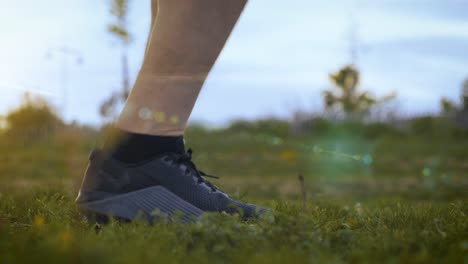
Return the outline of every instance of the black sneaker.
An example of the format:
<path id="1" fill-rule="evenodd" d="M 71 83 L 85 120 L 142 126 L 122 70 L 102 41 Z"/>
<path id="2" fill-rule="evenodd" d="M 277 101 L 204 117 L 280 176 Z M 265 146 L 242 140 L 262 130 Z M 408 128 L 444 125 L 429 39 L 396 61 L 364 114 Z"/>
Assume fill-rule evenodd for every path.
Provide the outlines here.
<path id="1" fill-rule="evenodd" d="M 92 151 L 89 164 L 82 183 L 76 202 L 79 208 L 89 216 L 97 216 L 96 220 L 103 222 L 107 221 L 109 216 L 127 220 L 132 220 L 139 216 L 144 217 L 151 223 L 162 215 L 170 218 L 179 212 L 181 219 L 187 222 L 192 222 L 205 212 L 226 212 L 230 214 L 239 213 L 245 219 L 258 216 L 266 210 L 233 199 L 202 177 L 212 177 L 198 170 L 192 160 L 192 152 L 189 148 L 186 154 L 167 153 L 140 164 L 130 165 L 122 163 L 108 156 L 101 150 Z"/>

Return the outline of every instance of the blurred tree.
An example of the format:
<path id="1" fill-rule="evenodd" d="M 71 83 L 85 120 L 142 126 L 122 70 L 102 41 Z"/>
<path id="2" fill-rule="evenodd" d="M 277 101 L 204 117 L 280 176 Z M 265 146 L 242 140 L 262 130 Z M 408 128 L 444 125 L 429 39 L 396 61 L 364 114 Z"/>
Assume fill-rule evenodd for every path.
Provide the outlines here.
<path id="1" fill-rule="evenodd" d="M 442 98 L 441 101 L 441 106 L 442 114 L 450 114 L 454 113 L 457 109 L 457 107 L 455 103 L 449 99 L 447 98 Z"/>
<path id="2" fill-rule="evenodd" d="M 5 116 L 1 115 L 0 116 L 0 131 L 1 131 L 5 129 L 7 125 L 6 124 L 6 120 Z"/>
<path id="3" fill-rule="evenodd" d="M 26 93 L 23 97 L 21 105 L 17 108 L 12 110 L 4 116 L 5 124 L 6 134 L 11 136 L 31 139 L 35 139 L 53 134 L 56 130 L 58 128 L 63 126 L 63 122 L 57 115 L 47 101 L 40 97 L 32 97 L 30 94 Z"/>
<path id="4" fill-rule="evenodd" d="M 334 85 L 335 86 L 330 89 L 323 92 L 326 110 L 339 106 L 346 115 L 348 117 L 362 117 L 363 114 L 368 113 L 371 108 L 376 105 L 391 100 L 397 95 L 393 93 L 379 99 L 374 97 L 367 91 L 359 91 L 358 88 L 360 80 L 360 73 L 353 65 L 347 65 L 335 73 L 330 74 L 330 78 Z"/>
<path id="5" fill-rule="evenodd" d="M 460 109 L 457 111 L 456 118 L 457 125 L 465 129 L 468 129 L 468 78 L 463 82 L 462 86 L 462 90 L 461 99 L 462 101 Z"/>
<path id="6" fill-rule="evenodd" d="M 121 56 L 122 78 L 122 87 L 121 91 L 115 92 L 101 104 L 100 111 L 101 116 L 111 118 L 115 113 L 116 107 L 119 101 L 125 102 L 130 92 L 128 59 L 128 47 L 131 42 L 131 38 L 129 33 L 127 21 L 129 0 L 111 0 L 111 7 L 110 11 L 115 21 L 115 22 L 108 25 L 108 31 L 117 38 L 120 43 L 122 50 Z"/>
<path id="7" fill-rule="evenodd" d="M 462 91 L 462 98 L 463 110 L 466 112 L 468 112 L 468 78 L 464 81 Z"/>

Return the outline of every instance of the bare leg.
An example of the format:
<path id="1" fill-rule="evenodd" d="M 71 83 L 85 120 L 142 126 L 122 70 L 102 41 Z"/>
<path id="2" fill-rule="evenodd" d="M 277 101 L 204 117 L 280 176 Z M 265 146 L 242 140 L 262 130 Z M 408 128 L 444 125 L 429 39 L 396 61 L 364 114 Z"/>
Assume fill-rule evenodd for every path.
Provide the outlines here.
<path id="1" fill-rule="evenodd" d="M 153 1 L 153 15 L 157 9 L 157 17 L 153 21 L 152 31 L 145 56 L 143 65 L 137 78 L 136 83 L 116 124 L 118 128 L 127 131 L 142 134 L 168 136 L 176 136 L 183 135 L 186 124 L 201 88 L 248 0 L 159 0 L 157 4 Z"/>

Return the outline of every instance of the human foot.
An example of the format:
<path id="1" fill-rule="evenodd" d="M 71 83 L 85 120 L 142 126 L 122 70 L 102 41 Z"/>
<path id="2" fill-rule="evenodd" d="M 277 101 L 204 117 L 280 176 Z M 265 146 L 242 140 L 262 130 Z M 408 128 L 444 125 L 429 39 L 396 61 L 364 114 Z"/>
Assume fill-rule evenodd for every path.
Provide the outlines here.
<path id="1" fill-rule="evenodd" d="M 239 214 L 245 219 L 256 217 L 263 213 L 266 209 L 238 201 L 231 198 L 203 177 L 212 177 L 198 170 L 192 160 L 192 152 L 190 148 L 186 153 L 165 153 L 151 159 L 135 164 L 128 164 L 119 161 L 99 150 L 95 150 L 91 153 L 87 170 L 76 201 L 78 207 L 88 214 L 96 215 L 103 219 L 109 216 L 132 220 L 140 215 L 146 217 L 148 221 L 153 222 L 157 217 L 153 211 L 158 211 L 170 217 L 178 211 L 182 212 L 182 219 L 187 222 L 192 222 L 205 212 L 226 212 L 230 214 Z"/>

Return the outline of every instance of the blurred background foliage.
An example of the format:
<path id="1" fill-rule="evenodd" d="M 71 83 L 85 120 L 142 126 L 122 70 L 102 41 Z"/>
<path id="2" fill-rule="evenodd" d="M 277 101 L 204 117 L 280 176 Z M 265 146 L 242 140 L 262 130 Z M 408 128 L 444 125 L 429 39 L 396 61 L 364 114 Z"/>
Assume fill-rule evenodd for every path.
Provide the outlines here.
<path id="1" fill-rule="evenodd" d="M 369 91 L 358 91 L 360 80 L 360 73 L 356 67 L 352 65 L 347 65 L 335 73 L 330 74 L 330 79 L 334 85 L 331 89 L 324 91 L 324 104 L 327 110 L 337 106 L 349 117 L 360 118 L 370 111 L 372 107 L 387 101 L 391 100 L 396 97 L 396 93 L 392 93 L 379 99 L 371 95 Z"/>
<path id="2" fill-rule="evenodd" d="M 23 98 L 20 106 L 6 114 L 4 118 L 4 133 L 13 139 L 28 140 L 36 140 L 48 136 L 54 135 L 57 130 L 65 125 L 56 113 L 52 106 L 44 99 L 38 96 L 33 96 L 27 93 L 26 93 Z"/>
<path id="3" fill-rule="evenodd" d="M 330 75 L 332 82 L 342 94 L 332 95 L 330 90 L 324 92 L 324 101 L 331 100 L 330 96 L 336 96 L 330 106 L 336 107 L 332 116 L 326 108 L 322 114 L 302 111 L 293 114 L 291 119 L 280 119 L 273 117 L 256 120 L 234 120 L 227 126 L 214 128 L 198 123 L 191 123 L 186 132 L 187 146 L 195 148 L 195 160 L 203 170 L 225 176 L 218 184 L 231 192 L 249 194 L 262 197 L 297 197 L 297 174 L 304 174 L 308 184 L 314 187 L 310 191 L 315 195 L 325 194 L 342 195 L 357 193 L 380 193 L 384 190 L 401 195 L 460 195 L 468 185 L 467 175 L 468 167 L 468 130 L 465 122 L 466 112 L 463 97 L 459 104 L 442 98 L 440 114 L 405 117 L 388 113 L 372 118 L 372 108 L 396 96 L 390 95 L 381 99 L 372 98 L 366 91 L 358 91 L 359 70 L 349 65 Z M 0 137 L 0 162 L 1 188 L 13 189 L 39 185 L 43 182 L 65 184 L 71 194 L 76 191 L 86 164 L 88 152 L 93 148 L 102 144 L 103 130 L 110 125 L 106 123 L 100 128 L 62 121 L 50 104 L 42 98 L 26 94 L 21 105 L 3 116 Z M 414 192 L 415 188 L 422 192 Z"/>
<path id="4" fill-rule="evenodd" d="M 124 103 L 130 93 L 129 66 L 128 50 L 132 40 L 129 30 L 128 20 L 129 6 L 129 0 L 110 0 L 110 12 L 114 21 L 108 25 L 108 32 L 119 41 L 119 45 L 121 49 L 121 86 L 119 90 L 115 91 L 106 99 L 102 102 L 99 111 L 100 115 L 104 118 L 113 119 L 117 116 L 117 109 L 120 103 Z"/>

